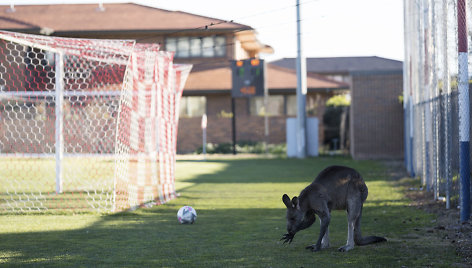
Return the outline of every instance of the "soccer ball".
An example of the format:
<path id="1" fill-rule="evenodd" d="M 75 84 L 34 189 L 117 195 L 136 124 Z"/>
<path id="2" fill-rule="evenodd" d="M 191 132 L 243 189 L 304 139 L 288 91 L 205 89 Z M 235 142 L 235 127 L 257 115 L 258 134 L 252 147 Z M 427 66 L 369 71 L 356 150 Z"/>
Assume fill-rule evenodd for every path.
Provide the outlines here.
<path id="1" fill-rule="evenodd" d="M 190 206 L 184 206 L 180 208 L 177 213 L 177 218 L 180 224 L 193 224 L 195 221 L 197 217 L 197 214 L 195 210 Z"/>

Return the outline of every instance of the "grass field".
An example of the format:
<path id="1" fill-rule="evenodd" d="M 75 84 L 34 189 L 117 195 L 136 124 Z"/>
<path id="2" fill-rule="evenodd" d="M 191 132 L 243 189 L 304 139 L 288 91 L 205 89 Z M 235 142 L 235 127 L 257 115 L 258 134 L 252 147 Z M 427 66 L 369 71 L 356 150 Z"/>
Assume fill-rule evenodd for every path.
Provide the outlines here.
<path id="1" fill-rule="evenodd" d="M 64 174 L 62 194 L 56 196 L 55 159 L 51 157 L 47 158 L 37 158 L 1 157 L 0 162 L 0 213 L 7 211 L 14 212 L 23 211 L 68 210 L 83 211 L 94 210 L 91 208 L 98 208 L 102 211 L 112 211 L 114 168 L 114 161 L 108 159 L 87 157 L 83 158 L 64 158 L 63 165 Z"/>
<path id="2" fill-rule="evenodd" d="M 313 159 L 214 159 L 206 161 L 181 160 L 177 162 L 177 187 L 181 196 L 165 205 L 112 215 L 104 215 L 91 213 L 77 214 L 0 215 L 0 266 L 11 266 L 104 267 L 333 267 L 338 266 L 361 267 L 448 267 L 460 262 L 452 247 L 427 230 L 434 227 L 434 217 L 410 206 L 399 183 L 390 179 L 382 163 L 369 161 L 355 161 L 345 158 L 322 157 Z M 331 248 L 315 253 L 305 250 L 305 246 L 315 243 L 319 229 L 318 221 L 312 227 L 297 234 L 292 244 L 282 244 L 279 240 L 285 232 L 285 207 L 281 201 L 282 194 L 296 195 L 308 184 L 321 169 L 332 164 L 342 164 L 356 168 L 365 178 L 370 191 L 364 207 L 362 222 L 363 234 L 385 236 L 389 242 L 359 247 L 345 254 L 336 250 L 346 242 L 347 228 L 345 212 L 339 211 L 333 213 L 330 228 Z M 199 215 L 194 225 L 181 225 L 177 223 L 176 212 L 182 205 L 192 205 Z"/>

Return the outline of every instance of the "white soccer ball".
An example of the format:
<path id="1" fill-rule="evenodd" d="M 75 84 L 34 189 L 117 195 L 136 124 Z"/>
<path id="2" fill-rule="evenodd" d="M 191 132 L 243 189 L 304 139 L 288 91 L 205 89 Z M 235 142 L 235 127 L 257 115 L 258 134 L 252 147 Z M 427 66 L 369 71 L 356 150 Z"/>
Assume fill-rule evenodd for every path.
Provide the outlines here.
<path id="1" fill-rule="evenodd" d="M 193 224 L 195 221 L 197 217 L 197 214 L 195 209 L 194 209 L 190 206 L 184 206 L 180 208 L 177 213 L 177 218 L 180 224 Z"/>

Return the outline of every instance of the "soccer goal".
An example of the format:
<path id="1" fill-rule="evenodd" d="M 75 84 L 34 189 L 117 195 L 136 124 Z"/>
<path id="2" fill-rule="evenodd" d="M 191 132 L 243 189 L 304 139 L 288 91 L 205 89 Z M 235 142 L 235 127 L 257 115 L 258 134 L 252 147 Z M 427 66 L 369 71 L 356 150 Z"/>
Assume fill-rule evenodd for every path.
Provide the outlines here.
<path id="1" fill-rule="evenodd" d="M 15 212 L 54 210 L 96 210 L 102 212 L 121 211 L 148 203 L 164 203 L 175 197 L 174 176 L 179 103 L 185 81 L 191 69 L 190 65 L 173 65 L 173 53 L 159 51 L 159 46 L 154 44 L 138 44 L 130 40 L 101 40 L 48 37 L 0 31 L 0 211 Z"/>

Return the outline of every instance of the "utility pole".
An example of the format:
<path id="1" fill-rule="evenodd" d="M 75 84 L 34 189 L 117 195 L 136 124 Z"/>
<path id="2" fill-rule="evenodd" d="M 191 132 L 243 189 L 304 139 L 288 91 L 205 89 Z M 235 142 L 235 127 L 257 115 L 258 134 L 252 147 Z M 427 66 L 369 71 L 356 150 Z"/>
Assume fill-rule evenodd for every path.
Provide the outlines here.
<path id="1" fill-rule="evenodd" d="M 303 55 L 302 49 L 301 30 L 300 2 L 301 0 L 296 0 L 297 27 L 297 58 L 296 63 L 297 85 L 297 116 L 296 121 L 297 129 L 296 134 L 297 132 L 297 158 L 306 158 L 306 108 L 305 110 L 306 102 L 306 95 L 307 91 L 306 82 L 306 59 Z"/>

